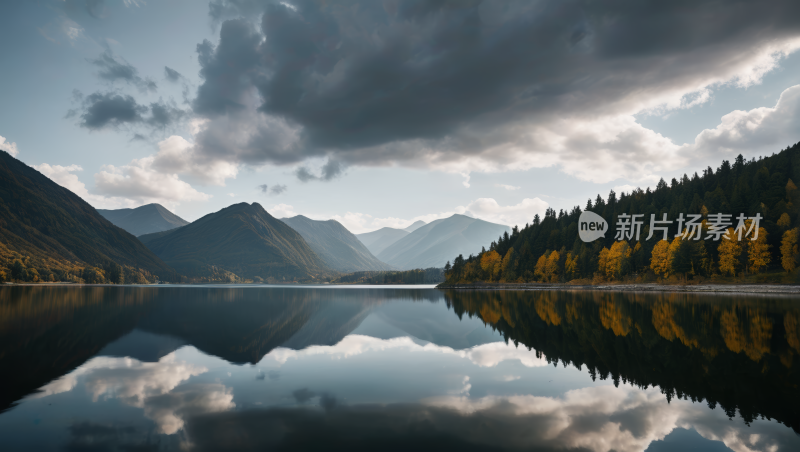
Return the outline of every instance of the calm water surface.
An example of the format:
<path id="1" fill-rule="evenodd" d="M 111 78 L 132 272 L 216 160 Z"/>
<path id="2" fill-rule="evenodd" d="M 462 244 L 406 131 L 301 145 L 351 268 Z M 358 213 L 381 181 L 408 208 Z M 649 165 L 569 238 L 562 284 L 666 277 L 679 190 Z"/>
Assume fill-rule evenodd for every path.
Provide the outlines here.
<path id="1" fill-rule="evenodd" d="M 565 291 L 536 292 L 442 291 L 431 288 L 385 287 L 167 287 L 0 287 L 0 451 L 33 450 L 357 450 L 515 450 L 664 451 L 671 450 L 800 451 L 800 307 L 799 297 L 612 293 Z"/>

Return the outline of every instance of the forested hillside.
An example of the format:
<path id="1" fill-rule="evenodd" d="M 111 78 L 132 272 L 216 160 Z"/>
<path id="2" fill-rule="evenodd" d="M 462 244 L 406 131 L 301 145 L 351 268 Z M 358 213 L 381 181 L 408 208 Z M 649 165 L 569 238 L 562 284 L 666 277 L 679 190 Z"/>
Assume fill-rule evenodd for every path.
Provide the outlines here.
<path id="1" fill-rule="evenodd" d="M 584 209 L 602 216 L 610 229 L 603 238 L 587 244 L 579 238 L 579 218 L 583 210 L 577 205 L 570 212 L 548 209 L 544 217 L 535 216 L 531 224 L 503 235 L 487 249 L 477 255 L 459 256 L 446 266 L 446 284 L 482 281 L 511 282 L 566 282 L 578 279 L 587 279 L 597 282 L 620 280 L 652 281 L 670 279 L 675 281 L 723 276 L 736 277 L 782 271 L 793 273 L 797 265 L 800 192 L 795 182 L 800 180 L 800 142 L 772 156 L 745 161 L 740 154 L 733 162 L 725 161 L 716 169 L 709 167 L 697 173 L 667 182 L 662 179 L 654 190 L 637 190 L 619 195 L 612 190 L 606 199 L 598 195 L 594 200 L 589 199 Z M 620 214 L 643 214 L 640 239 L 615 240 L 616 227 Z M 712 214 L 732 214 L 732 227 L 726 230 L 733 239 L 707 240 Z M 700 240 L 693 240 L 698 234 L 677 237 L 680 214 L 686 217 L 690 214 L 701 215 Z M 651 213 L 660 221 L 665 213 L 670 221 L 667 240 L 663 240 L 660 230 L 648 241 Z M 758 228 L 747 222 L 748 233 L 740 241 L 734 232 L 739 214 L 754 218 L 758 215 L 762 218 Z M 684 228 L 681 233 L 692 233 Z"/>
<path id="2" fill-rule="evenodd" d="M 132 235 L 103 218 L 94 208 L 72 192 L 3 151 L 0 151 L 0 282 L 5 280 L 29 282 L 66 281 L 81 283 L 149 283 L 158 280 L 175 280 L 179 278 L 175 272 Z"/>
<path id="3" fill-rule="evenodd" d="M 141 236 L 142 242 L 158 256 L 192 281 L 201 282 L 227 281 L 234 282 L 251 280 L 256 282 L 327 281 L 336 274 L 313 251 L 299 233 L 283 222 L 273 217 L 257 203 L 238 203 L 203 217 L 185 226 L 164 232 Z"/>

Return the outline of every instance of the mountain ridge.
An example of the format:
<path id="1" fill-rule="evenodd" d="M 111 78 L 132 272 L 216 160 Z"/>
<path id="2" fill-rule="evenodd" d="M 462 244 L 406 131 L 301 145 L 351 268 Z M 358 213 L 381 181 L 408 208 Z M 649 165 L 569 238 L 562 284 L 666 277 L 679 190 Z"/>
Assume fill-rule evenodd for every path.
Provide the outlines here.
<path id="1" fill-rule="evenodd" d="M 270 281 L 295 281 L 322 280 L 335 274 L 314 252 L 299 233 L 283 222 L 273 217 L 258 203 L 238 203 L 209 214 L 187 225 L 175 229 L 171 232 L 144 235 L 141 240 L 155 253 L 187 276 L 201 279 L 218 277 L 218 271 L 230 272 L 241 278 L 251 279 L 260 278 Z M 197 248 L 198 243 L 204 244 L 203 248 Z"/>
<path id="2" fill-rule="evenodd" d="M 482 247 L 489 246 L 491 242 L 504 233 L 512 231 L 509 227 L 462 215 L 455 214 L 450 217 L 433 221 L 419 228 L 387 247 L 378 255 L 379 259 L 403 270 L 417 268 L 443 267 L 447 261 L 460 254 L 479 253 Z"/>
<path id="3" fill-rule="evenodd" d="M 176 215 L 161 205 L 156 203 L 151 203 L 136 208 L 120 209 L 96 209 L 100 214 L 117 226 L 129 232 L 137 237 L 146 234 L 167 231 L 190 223 Z"/>
<path id="4" fill-rule="evenodd" d="M 60 277 L 90 278 L 87 282 L 106 282 L 106 278 L 98 270 L 111 264 L 141 270 L 164 279 L 175 277 L 174 271 L 132 235 L 113 224 L 102 216 L 88 203 L 72 192 L 5 152 L 0 152 L 0 242 L 2 254 L 12 257 L 15 253 L 27 259 L 21 259 L 22 264 L 40 274 L 44 272 L 61 273 Z M 78 275 L 70 272 L 78 266 L 92 269 L 91 274 Z M 140 282 L 148 282 L 145 274 L 140 274 L 144 279 Z"/>
<path id="5" fill-rule="evenodd" d="M 391 266 L 377 259 L 360 240 L 336 220 L 317 221 L 301 215 L 293 217 L 280 219 L 300 234 L 311 248 L 323 261 L 331 269 L 344 272 L 393 270 Z"/>

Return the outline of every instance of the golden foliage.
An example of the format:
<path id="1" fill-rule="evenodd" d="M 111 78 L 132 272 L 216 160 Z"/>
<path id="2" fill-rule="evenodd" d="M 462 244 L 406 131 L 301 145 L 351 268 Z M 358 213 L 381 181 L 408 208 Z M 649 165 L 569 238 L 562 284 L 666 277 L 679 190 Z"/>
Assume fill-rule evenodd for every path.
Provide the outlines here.
<path id="1" fill-rule="evenodd" d="M 668 241 L 664 240 L 660 240 L 655 246 L 652 252 L 651 262 L 650 267 L 656 274 L 665 278 L 668 277 L 670 270 L 670 245 Z"/>
<path id="2" fill-rule="evenodd" d="M 632 319 L 629 317 L 623 314 L 619 306 L 612 301 L 605 300 L 601 304 L 599 310 L 599 314 L 601 322 L 604 327 L 613 331 L 616 336 L 625 336 L 630 332 L 632 324 Z"/>
<path id="3" fill-rule="evenodd" d="M 719 258 L 719 269 L 722 274 L 728 274 L 735 277 L 739 264 L 739 257 L 742 251 L 742 248 L 734 235 L 733 228 L 728 228 L 727 235 L 723 235 L 722 242 L 719 246 L 718 250 Z"/>
<path id="4" fill-rule="evenodd" d="M 545 274 L 547 263 L 547 258 L 544 254 L 538 258 L 534 271 L 534 275 L 541 280 L 545 280 Z"/>
<path id="5" fill-rule="evenodd" d="M 767 231 L 763 228 L 758 228 L 758 236 L 757 240 L 748 242 L 748 259 L 750 266 L 749 270 L 753 273 L 757 273 L 769 264 L 771 260 L 769 249 L 771 245 L 767 244 Z"/>
<path id="6" fill-rule="evenodd" d="M 768 317 L 764 316 L 757 312 L 749 312 L 750 319 L 749 334 L 745 334 L 745 328 L 739 320 L 735 311 L 724 311 L 720 317 L 721 333 L 727 347 L 732 351 L 736 353 L 744 352 L 751 359 L 755 361 L 759 361 L 763 355 L 770 352 L 770 343 L 772 331 L 772 322 Z"/>
<path id="7" fill-rule="evenodd" d="M 791 272 L 796 268 L 797 260 L 797 255 L 800 254 L 800 250 L 798 247 L 798 233 L 800 233 L 800 228 L 795 228 L 784 232 L 780 248 L 781 254 L 781 263 L 783 267 L 787 272 Z"/>
<path id="8" fill-rule="evenodd" d="M 561 318 L 557 311 L 556 302 L 553 298 L 555 296 L 551 293 L 543 293 L 534 301 L 534 307 L 537 314 L 543 321 L 550 325 L 554 325 L 558 326 L 561 322 Z"/>
<path id="9" fill-rule="evenodd" d="M 789 216 L 785 211 L 780 217 L 777 222 L 777 225 L 782 228 L 785 229 L 789 228 L 791 221 Z"/>
<path id="10" fill-rule="evenodd" d="M 546 263 L 545 272 L 545 277 L 547 281 L 552 282 L 558 282 L 558 263 L 560 256 L 557 251 L 553 251 L 547 259 Z"/>
<path id="11" fill-rule="evenodd" d="M 494 276 L 500 271 L 501 257 L 496 251 L 492 250 L 491 251 L 484 253 L 480 261 L 480 265 L 483 270 L 488 273 L 490 280 L 494 279 Z"/>
<path id="12" fill-rule="evenodd" d="M 606 277 L 613 280 L 616 277 L 621 275 L 626 263 L 631 258 L 632 250 L 626 241 L 617 241 L 612 245 L 611 249 L 606 251 L 605 259 L 602 259 L 602 251 L 601 254 L 601 258 L 602 262 L 599 266 L 600 271 L 604 273 Z"/>

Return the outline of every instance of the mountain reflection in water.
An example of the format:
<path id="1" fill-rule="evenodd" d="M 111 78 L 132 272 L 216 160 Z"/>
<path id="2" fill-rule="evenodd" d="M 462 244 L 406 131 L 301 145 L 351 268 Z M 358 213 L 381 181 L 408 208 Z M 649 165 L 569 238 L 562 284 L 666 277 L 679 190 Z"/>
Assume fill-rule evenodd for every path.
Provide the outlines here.
<path id="1" fill-rule="evenodd" d="M 800 443 L 800 373 L 800 307 L 798 297 L 620 293 L 569 291 L 445 291 L 412 288 L 208 287 L 0 287 L 0 450 L 220 450 L 375 449 L 556 450 L 629 451 L 697 448 L 711 450 L 798 450 Z"/>

